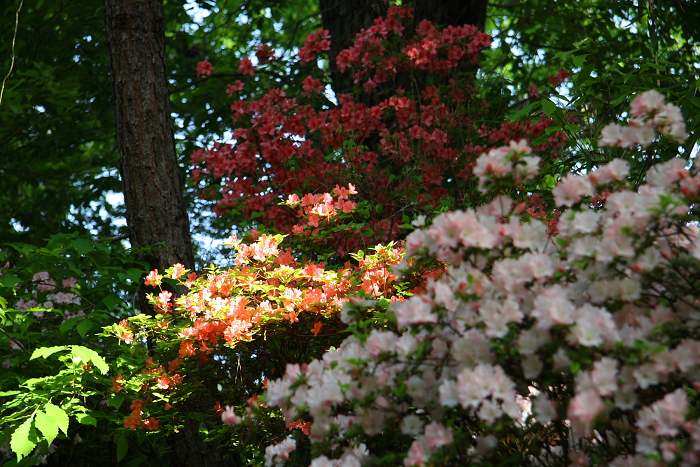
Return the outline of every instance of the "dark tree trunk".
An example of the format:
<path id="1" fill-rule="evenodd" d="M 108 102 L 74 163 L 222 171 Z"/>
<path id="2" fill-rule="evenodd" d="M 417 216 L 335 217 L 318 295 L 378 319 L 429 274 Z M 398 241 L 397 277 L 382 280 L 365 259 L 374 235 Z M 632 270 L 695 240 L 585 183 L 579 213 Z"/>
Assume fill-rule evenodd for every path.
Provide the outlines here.
<path id="1" fill-rule="evenodd" d="M 329 50 L 331 77 L 334 92 L 338 96 L 347 92 L 352 86 L 351 76 L 349 72 L 340 73 L 336 65 L 336 57 L 343 50 L 351 46 L 357 33 L 372 26 L 375 19 L 385 15 L 387 11 L 387 6 L 383 0 L 320 0 L 320 6 L 323 28 L 328 30 L 331 36 L 331 46 Z"/>
<path id="2" fill-rule="evenodd" d="M 138 248 L 164 242 L 167 249 L 154 252 L 147 258 L 151 266 L 161 271 L 178 262 L 190 268 L 194 266 L 189 219 L 187 214 L 182 181 L 176 153 L 166 70 L 163 4 L 161 0 L 105 0 L 106 29 L 112 79 L 112 91 L 120 166 L 131 246 Z"/>
<path id="3" fill-rule="evenodd" d="M 105 23 L 112 81 L 112 92 L 121 174 L 130 242 L 135 248 L 151 246 L 163 242 L 166 248 L 154 250 L 145 257 L 152 269 L 164 270 L 177 262 L 193 269 L 194 262 L 189 220 L 184 199 L 183 184 L 176 154 L 166 71 L 163 0 L 105 0 Z M 223 459 L 225 453 L 201 441 L 197 422 L 185 418 L 183 427 L 178 434 L 171 436 L 168 465 L 181 466 L 225 466 L 236 465 Z M 180 411 L 186 416 L 190 410 L 183 406 Z M 148 312 L 142 301 L 142 311 Z"/>
<path id="4" fill-rule="evenodd" d="M 473 25 L 483 31 L 485 26 L 488 0 L 413 0 L 408 3 L 414 7 L 414 22 L 416 26 L 423 20 L 427 19 L 437 26 L 461 26 L 467 24 Z"/>
<path id="5" fill-rule="evenodd" d="M 349 72 L 340 73 L 336 65 L 336 58 L 339 52 L 351 46 L 356 34 L 363 29 L 367 29 L 373 25 L 375 19 L 386 14 L 387 6 L 384 0 L 320 0 L 320 5 L 323 27 L 328 30 L 331 36 L 331 46 L 329 52 L 332 81 L 334 92 L 338 95 L 345 93 L 352 87 L 352 82 Z M 414 8 L 414 23 L 416 27 L 422 20 L 426 19 L 438 26 L 461 26 L 465 24 L 471 24 L 483 30 L 485 26 L 488 0 L 410 0 L 405 4 Z M 413 35 L 413 31 L 409 30 L 405 32 L 409 37 Z"/>

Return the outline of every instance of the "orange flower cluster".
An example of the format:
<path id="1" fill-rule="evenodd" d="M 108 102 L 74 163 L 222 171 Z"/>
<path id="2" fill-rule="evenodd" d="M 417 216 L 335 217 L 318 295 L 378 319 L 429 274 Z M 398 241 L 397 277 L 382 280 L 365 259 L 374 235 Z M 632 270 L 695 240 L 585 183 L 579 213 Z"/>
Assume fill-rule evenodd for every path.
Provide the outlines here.
<path id="1" fill-rule="evenodd" d="M 141 418 L 143 414 L 142 408 L 147 404 L 139 399 L 134 399 L 131 404 L 131 413 L 124 421 L 124 427 L 131 430 L 135 430 L 138 426 L 142 426 L 150 431 L 159 429 L 159 421 L 154 417 L 150 417 L 146 420 L 142 421 Z"/>

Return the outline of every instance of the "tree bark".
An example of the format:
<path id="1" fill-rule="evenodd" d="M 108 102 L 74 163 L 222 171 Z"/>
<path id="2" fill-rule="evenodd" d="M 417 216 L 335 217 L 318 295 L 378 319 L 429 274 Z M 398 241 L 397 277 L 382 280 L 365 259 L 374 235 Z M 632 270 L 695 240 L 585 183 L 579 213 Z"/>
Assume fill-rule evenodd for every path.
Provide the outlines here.
<path id="1" fill-rule="evenodd" d="M 153 269 L 164 270 L 177 262 L 193 269 L 194 261 L 189 221 L 175 146 L 173 124 L 171 115 L 166 68 L 163 1 L 159 0 L 105 0 L 105 23 L 112 82 L 112 97 L 115 114 L 116 133 L 129 236 L 132 247 L 139 248 L 164 243 L 165 248 L 152 250 L 143 257 Z M 199 423 L 186 417 L 193 410 L 182 406 L 184 428 L 169 438 L 170 447 L 167 465 L 208 467 L 235 465 L 232 461 L 224 460 L 225 452 L 201 441 L 199 430 Z M 143 312 L 148 313 L 148 309 L 141 299 Z"/>
<path id="2" fill-rule="evenodd" d="M 164 17 L 162 0 L 105 0 L 105 16 L 108 48 L 112 78 L 112 94 L 121 174 L 130 242 L 134 248 L 146 247 L 164 241 L 166 249 L 150 253 L 147 259 L 152 268 L 164 269 L 179 262 L 192 269 L 194 265 L 189 219 L 187 214 L 182 181 L 175 148 L 173 124 L 171 118 L 165 55 Z"/>
<path id="3" fill-rule="evenodd" d="M 336 96 L 346 93 L 352 86 L 351 76 L 349 72 L 341 73 L 336 64 L 336 57 L 341 51 L 350 47 L 357 33 L 372 26 L 375 19 L 385 15 L 387 11 L 387 6 L 383 0 L 320 0 L 320 6 L 323 28 L 329 30 L 331 45 L 329 51 L 332 86 Z"/>

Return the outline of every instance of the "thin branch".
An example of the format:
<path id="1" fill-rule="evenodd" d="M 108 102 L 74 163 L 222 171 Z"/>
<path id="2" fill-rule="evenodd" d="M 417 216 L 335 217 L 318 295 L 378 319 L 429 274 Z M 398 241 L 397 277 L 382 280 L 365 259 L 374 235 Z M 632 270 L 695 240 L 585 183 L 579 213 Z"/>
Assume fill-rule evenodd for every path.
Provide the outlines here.
<path id="1" fill-rule="evenodd" d="M 128 234 L 120 234 L 122 235 L 117 235 L 115 236 L 102 238 L 93 240 L 94 243 L 98 243 L 107 242 L 111 243 L 129 238 L 131 236 Z"/>
<path id="2" fill-rule="evenodd" d="M 11 50 L 11 65 L 9 70 L 7 74 L 3 80 L 2 85 L 0 89 L 0 105 L 1 105 L 5 87 L 6 80 L 8 79 L 12 72 L 14 66 L 15 58 L 15 49 L 16 39 L 18 28 L 18 24 L 19 14 L 23 5 L 23 0 L 21 0 L 19 8 L 16 12 L 15 23 L 15 27 L 13 35 L 12 45 Z"/>
<path id="3" fill-rule="evenodd" d="M 31 354 L 24 346 L 20 341 L 15 338 L 14 338 L 7 333 L 4 329 L 0 328 L 0 332 L 1 332 L 7 336 L 10 341 L 10 342 L 14 342 L 19 348 L 21 351 L 31 356 Z M 38 363 L 46 369 L 46 370 L 51 371 L 49 367 L 39 360 L 37 360 Z"/>

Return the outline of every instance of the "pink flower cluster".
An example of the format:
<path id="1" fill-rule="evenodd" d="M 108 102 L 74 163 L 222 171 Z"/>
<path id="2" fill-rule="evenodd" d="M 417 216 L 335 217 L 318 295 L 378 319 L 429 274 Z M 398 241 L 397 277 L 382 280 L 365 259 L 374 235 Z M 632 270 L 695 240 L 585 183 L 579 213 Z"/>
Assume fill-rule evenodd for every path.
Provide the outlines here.
<path id="1" fill-rule="evenodd" d="M 76 288 L 77 282 L 75 278 L 70 278 L 62 280 L 61 285 L 57 286 L 56 281 L 50 277 L 49 272 L 43 271 L 33 275 L 32 282 L 36 283 L 36 287 L 32 292 L 32 298 L 28 300 L 21 298 L 15 303 L 15 308 L 19 310 L 27 310 L 38 307 L 48 308 L 52 308 L 56 305 L 63 305 L 69 304 L 81 305 L 81 297 L 71 291 Z M 80 310 L 77 315 L 74 315 L 67 311 L 64 312 L 64 321 L 76 316 L 84 316 L 84 312 Z M 44 316 L 44 311 L 37 311 L 33 314 L 40 318 Z"/>
<path id="2" fill-rule="evenodd" d="M 649 90 L 635 97 L 631 103 L 630 113 L 634 118 L 629 120 L 629 126 L 623 126 L 615 123 L 607 125 L 602 131 L 602 136 L 599 142 L 600 146 L 614 146 L 626 148 L 639 144 L 646 149 L 656 138 L 660 133 L 679 143 L 683 143 L 687 138 L 684 119 L 680 110 L 676 105 L 664 103 L 664 95 L 654 90 Z"/>
<path id="3" fill-rule="evenodd" d="M 510 181 L 516 185 L 520 184 L 526 180 L 533 178 L 538 172 L 540 158 L 535 156 L 529 156 L 532 151 L 528 144 L 527 140 L 516 141 L 512 140 L 508 146 L 492 149 L 483 155 L 478 159 L 472 172 L 479 177 L 479 190 L 487 193 L 492 186 L 491 182 L 494 179 L 502 178 L 507 175 L 511 177 Z"/>
<path id="4" fill-rule="evenodd" d="M 349 200 L 348 195 L 357 194 L 355 187 L 350 183 L 347 188 L 341 187 L 337 185 L 333 191 L 335 198 L 329 193 L 325 193 L 317 195 L 308 193 L 301 198 L 295 194 L 290 195 L 284 204 L 294 208 L 299 208 L 298 216 L 305 220 L 297 224 L 292 228 L 292 232 L 296 234 L 311 235 L 315 236 L 317 234 L 305 229 L 306 225 L 316 228 L 316 233 L 321 219 L 331 219 L 338 216 L 339 212 L 349 213 L 357 208 L 357 203 Z"/>
<path id="5" fill-rule="evenodd" d="M 283 465 L 288 458 L 289 460 L 289 454 L 296 449 L 296 442 L 290 437 L 275 445 L 271 445 L 266 448 L 265 457 L 265 466 L 267 467 Z"/>
<path id="6" fill-rule="evenodd" d="M 524 452 L 523 456 L 539 456 L 544 465 L 587 465 L 590 456 L 610 465 L 647 465 L 645 455 L 657 459 L 653 465 L 698 465 L 700 461 L 700 421 L 689 417 L 687 387 L 700 387 L 700 315 L 696 285 L 700 277 L 700 238 L 690 206 L 700 202 L 700 174 L 686 170 L 681 159 L 655 165 L 647 172 L 647 183 L 636 192 L 621 189 L 629 167 L 618 159 L 585 176 L 568 176 L 551 192 L 558 206 L 571 207 L 561 215 L 559 234 L 548 236 L 545 223 L 522 214 L 522 208 L 504 195 L 477 209 L 440 214 L 429 227 L 412 232 L 406 240 L 407 257 L 400 269 L 408 271 L 429 257 L 446 263 L 446 273 L 427 281 L 424 292 L 390 305 L 397 325 L 358 332 L 319 359 L 305 365 L 289 364 L 283 378 L 267 383 L 266 404 L 283 409 L 288 425 L 301 418 L 311 422 L 309 438 L 320 454 L 311 466 L 359 465 L 370 453 L 361 442 L 397 432 L 412 439 L 404 458 L 405 466 L 437 464 L 447 456 L 459 466 L 481 461 L 498 462 L 496 446 L 510 439 L 545 438 L 543 453 Z M 501 176 L 513 172 L 512 159 L 531 153 L 523 141 L 483 156 L 477 162 L 481 177 Z M 344 305 L 342 321 L 353 324 L 362 309 L 373 308 L 374 300 L 351 300 Z M 599 194 L 610 191 L 602 207 L 585 202 L 584 196 Z M 570 430 L 552 430 L 553 421 L 565 419 Z M 600 443 L 600 433 L 604 433 L 613 443 Z M 362 459 L 353 451 L 362 444 Z M 611 446 L 630 446 L 627 453 Z"/>

